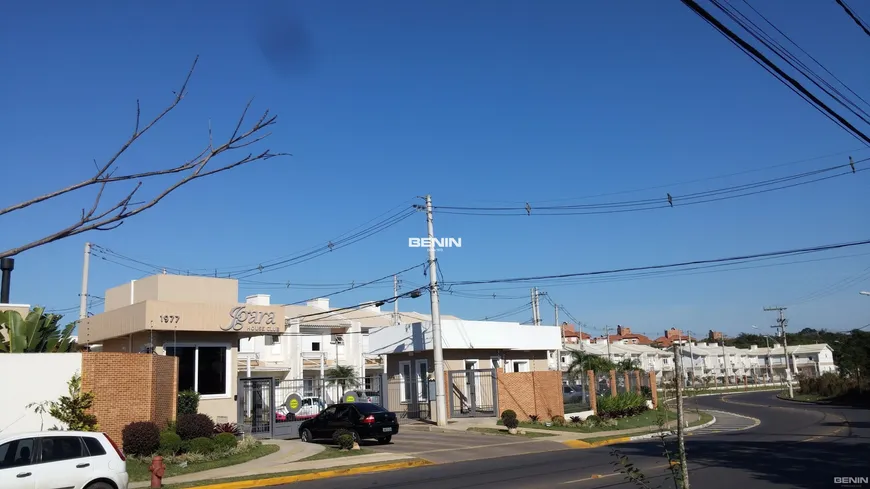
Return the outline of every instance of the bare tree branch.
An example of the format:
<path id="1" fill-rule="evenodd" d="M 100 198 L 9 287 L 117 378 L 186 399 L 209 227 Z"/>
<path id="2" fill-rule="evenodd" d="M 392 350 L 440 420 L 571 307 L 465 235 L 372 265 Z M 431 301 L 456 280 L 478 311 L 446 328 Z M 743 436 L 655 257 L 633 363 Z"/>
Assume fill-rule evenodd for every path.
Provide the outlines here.
<path id="1" fill-rule="evenodd" d="M 82 209 L 81 218 L 65 228 L 23 245 L 0 252 L 0 258 L 16 255 L 24 251 L 89 231 L 102 231 L 114 229 L 123 224 L 124 220 L 134 216 L 154 206 L 173 191 L 192 181 L 236 168 L 249 163 L 281 156 L 290 156 L 286 153 L 274 153 L 267 149 L 259 153 L 250 153 L 243 157 L 215 167 L 208 166 L 212 159 L 223 154 L 258 143 L 271 135 L 266 129 L 276 123 L 277 116 L 271 116 L 268 110 L 247 130 L 242 132 L 253 99 L 247 103 L 235 126 L 231 136 L 222 144 L 215 148 L 210 120 L 207 146 L 197 156 L 178 165 L 145 172 L 122 174 L 117 175 L 110 169 L 125 152 L 131 146 L 178 105 L 186 94 L 188 84 L 198 61 L 197 57 L 178 92 L 174 92 L 174 101 L 159 114 L 140 129 L 141 106 L 137 100 L 135 128 L 133 134 L 109 160 L 101 166 L 95 162 L 97 172 L 90 178 L 75 184 L 5 208 L 0 210 L 0 216 L 91 186 L 100 185 L 90 209 Z M 149 200 L 140 202 L 133 202 L 133 198 L 147 178 L 183 173 L 184 176 Z M 105 189 L 110 184 L 130 180 L 140 180 L 134 188 L 121 199 L 103 211 L 99 210 Z"/>

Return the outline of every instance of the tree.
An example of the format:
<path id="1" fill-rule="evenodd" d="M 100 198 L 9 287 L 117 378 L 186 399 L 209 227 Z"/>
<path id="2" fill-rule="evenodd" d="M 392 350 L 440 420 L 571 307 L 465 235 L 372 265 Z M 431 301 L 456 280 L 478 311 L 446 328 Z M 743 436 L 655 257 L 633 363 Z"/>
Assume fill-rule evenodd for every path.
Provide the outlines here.
<path id="1" fill-rule="evenodd" d="M 117 228 L 127 219 L 135 216 L 151 208 L 172 192 L 193 181 L 258 161 L 289 155 L 285 153 L 275 153 L 268 149 L 230 157 L 232 153 L 259 143 L 271 134 L 265 130 L 276 122 L 277 116 L 270 116 L 268 109 L 247 129 L 243 129 L 252 100 L 245 106 L 230 136 L 219 144 L 215 143 L 210 121 L 208 127 L 208 142 L 200 152 L 191 158 L 161 164 L 155 169 L 120 173 L 116 165 L 124 154 L 150 130 L 174 110 L 187 94 L 187 87 L 198 61 L 197 56 L 179 90 L 174 92 L 172 102 L 150 121 L 141 121 L 141 106 L 137 100 L 135 122 L 132 134 L 110 158 L 101 164 L 94 161 L 95 171 L 92 175 L 76 183 L 0 209 L 0 216 L 21 210 L 31 206 L 53 200 L 64 195 L 84 189 L 96 188 L 96 192 L 92 202 L 67 227 L 49 232 L 30 242 L 14 246 L 6 250 L 0 250 L 0 258 L 13 256 L 25 251 L 89 231 L 105 231 Z M 176 175 L 182 176 L 152 195 L 139 201 L 139 191 L 145 181 Z M 112 194 L 106 189 L 134 181 L 138 182 L 118 200 L 106 205 L 101 201 L 104 194 Z M 212 164 L 212 160 L 222 156 L 227 156 L 226 162 Z"/>
<path id="2" fill-rule="evenodd" d="M 59 322 L 62 316 L 53 314 L 45 314 L 43 307 L 36 307 L 24 318 L 16 311 L 9 310 L 0 312 L 0 353 L 65 353 L 78 351 L 78 346 L 72 337 L 72 332 L 76 323 L 71 323 L 60 329 Z"/>
<path id="3" fill-rule="evenodd" d="M 640 359 L 630 359 L 626 358 L 616 363 L 615 368 L 617 370 L 625 372 L 638 371 L 642 370 L 641 363 Z"/>
<path id="4" fill-rule="evenodd" d="M 92 392 L 84 392 L 81 387 L 82 377 L 77 372 L 68 383 L 68 396 L 62 396 L 56 401 L 47 401 L 40 403 L 31 403 L 26 406 L 32 409 L 41 416 L 46 413 L 65 424 L 70 431 L 95 431 L 99 429 L 96 416 L 87 412 L 92 407 L 95 397 Z M 61 429 L 55 426 L 53 430 Z"/>
<path id="5" fill-rule="evenodd" d="M 349 388 L 351 388 L 359 386 L 359 382 L 356 377 L 356 373 L 353 367 L 349 366 L 336 365 L 335 367 L 332 367 L 325 371 L 324 375 L 328 385 L 338 385 L 343 392 Z"/>
<path id="6" fill-rule="evenodd" d="M 580 377 L 590 370 L 597 372 L 607 371 L 616 369 L 616 365 L 606 358 L 583 351 L 577 351 L 575 350 L 570 352 L 570 358 L 567 373 L 569 378 L 576 379 Z"/>

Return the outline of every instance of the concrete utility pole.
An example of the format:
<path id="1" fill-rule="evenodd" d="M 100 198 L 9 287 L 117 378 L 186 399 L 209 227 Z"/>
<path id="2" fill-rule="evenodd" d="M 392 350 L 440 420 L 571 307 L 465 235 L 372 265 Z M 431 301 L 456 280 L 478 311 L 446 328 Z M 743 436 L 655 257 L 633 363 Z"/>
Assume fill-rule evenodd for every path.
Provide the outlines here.
<path id="1" fill-rule="evenodd" d="M 430 295 L 433 345 L 434 367 L 436 390 L 436 420 L 437 426 L 447 426 L 447 421 L 446 411 L 447 407 L 445 391 L 445 383 L 443 351 L 441 332 L 439 297 L 437 278 L 437 261 L 435 255 L 433 217 L 431 195 L 427 195 L 425 199 L 429 242 L 429 248 L 428 252 L 429 260 Z"/>
<path id="2" fill-rule="evenodd" d="M 770 327 L 780 330 L 783 341 L 784 354 L 786 363 L 786 378 L 788 385 L 789 397 L 793 399 L 794 395 L 792 381 L 792 374 L 788 351 L 786 334 L 787 320 L 784 316 L 784 311 L 788 308 L 784 307 L 765 307 L 763 311 L 777 311 L 779 316 L 777 321 L 778 325 Z"/>
<path id="3" fill-rule="evenodd" d="M 682 380 L 683 376 L 682 365 L 682 355 L 680 342 L 673 342 L 675 364 L 678 380 L 676 384 L 677 425 L 678 450 L 682 479 L 682 488 L 686 489 L 690 488 L 684 437 L 684 425 L 685 421 L 684 417 L 683 400 L 683 384 Z"/>
<path id="4" fill-rule="evenodd" d="M 80 299 L 80 303 L 79 320 L 81 321 L 87 317 L 88 280 L 89 272 L 89 259 L 91 248 L 91 244 L 86 241 L 84 248 L 82 284 Z"/>
<path id="5" fill-rule="evenodd" d="M 399 316 L 399 311 L 398 298 L 394 302 L 394 326 L 400 325 Z M 394 297 L 398 297 L 399 285 L 398 276 L 394 275 L 393 279 L 394 293 Z"/>
<path id="6" fill-rule="evenodd" d="M 721 336 L 721 343 L 723 355 L 723 377 L 726 386 L 730 383 L 729 374 L 728 376 L 729 359 L 726 350 L 725 340 L 725 336 L 723 333 Z M 735 378 L 736 381 L 736 375 Z"/>
<path id="7" fill-rule="evenodd" d="M 539 292 L 536 286 L 531 291 L 531 297 L 533 313 L 533 325 L 538 326 L 541 324 L 541 320 L 539 306 Z"/>
<path id="8" fill-rule="evenodd" d="M 562 368 L 561 354 L 564 347 L 565 340 L 564 333 L 564 329 L 559 323 L 559 309 L 558 305 L 554 303 L 554 307 L 555 323 L 556 327 L 560 329 L 560 346 L 556 353 L 556 362 L 557 368 L 561 376 Z"/>
<path id="9" fill-rule="evenodd" d="M 605 324 L 605 338 L 607 346 L 608 360 L 608 361 L 612 362 L 611 349 L 609 335 L 609 326 Z"/>

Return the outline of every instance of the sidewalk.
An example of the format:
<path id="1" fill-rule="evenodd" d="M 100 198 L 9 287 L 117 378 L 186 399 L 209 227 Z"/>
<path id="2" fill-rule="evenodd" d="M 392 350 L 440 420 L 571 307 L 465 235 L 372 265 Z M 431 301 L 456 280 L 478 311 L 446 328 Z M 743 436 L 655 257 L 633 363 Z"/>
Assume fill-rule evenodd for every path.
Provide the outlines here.
<path id="1" fill-rule="evenodd" d="M 409 459 L 413 457 L 390 453 L 380 453 L 306 462 L 298 462 L 303 459 L 319 453 L 325 449 L 324 445 L 309 443 L 303 443 L 298 440 L 268 440 L 263 444 L 272 444 L 280 446 L 278 452 L 244 463 L 215 469 L 202 471 L 163 479 L 164 485 L 237 477 L 256 476 L 306 470 L 325 469 L 352 465 L 393 461 Z M 140 482 L 130 483 L 129 487 L 133 489 L 150 487 L 150 482 Z"/>
<path id="2" fill-rule="evenodd" d="M 590 432 L 568 431 L 563 431 L 552 429 L 543 429 L 521 426 L 519 430 L 529 432 L 549 434 L 553 436 L 530 439 L 536 441 L 546 441 L 561 442 L 567 440 L 572 440 L 607 437 L 625 436 L 660 432 L 659 426 L 652 426 L 618 430 Z M 424 431 L 448 433 L 453 432 L 466 432 L 470 428 L 504 428 L 497 424 L 498 418 L 469 418 L 458 420 L 450 420 L 447 427 L 439 427 L 425 422 L 402 425 L 405 430 Z M 686 412 L 685 417 L 687 423 L 691 424 L 700 420 L 700 415 L 694 412 Z M 666 424 L 666 430 L 677 428 L 675 419 Z"/>

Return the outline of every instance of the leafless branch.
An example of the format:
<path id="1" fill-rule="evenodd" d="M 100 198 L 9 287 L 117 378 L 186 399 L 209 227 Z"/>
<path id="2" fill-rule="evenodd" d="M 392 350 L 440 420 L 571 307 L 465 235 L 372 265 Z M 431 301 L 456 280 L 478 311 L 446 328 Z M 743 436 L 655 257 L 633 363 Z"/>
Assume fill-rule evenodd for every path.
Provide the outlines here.
<path id="1" fill-rule="evenodd" d="M 230 137 L 224 142 L 215 148 L 210 120 L 207 147 L 193 158 L 178 165 L 145 172 L 116 174 L 115 170 L 110 170 L 126 150 L 174 109 L 186 95 L 188 85 L 198 60 L 197 56 L 179 91 L 174 92 L 174 101 L 152 120 L 141 126 L 141 107 L 137 100 L 135 128 L 133 134 L 109 160 L 101 166 L 95 162 L 96 172 L 92 177 L 72 185 L 8 207 L 0 210 L 0 216 L 88 187 L 98 185 L 99 189 L 89 209 L 82 209 L 81 218 L 65 228 L 23 245 L 0 252 L 0 257 L 14 256 L 24 251 L 79 234 L 95 230 L 103 231 L 117 228 L 126 220 L 154 206 L 173 191 L 192 181 L 236 168 L 249 163 L 281 156 L 290 156 L 286 153 L 274 153 L 268 149 L 258 153 L 249 153 L 245 156 L 217 166 L 208 166 L 212 159 L 259 142 L 271 135 L 266 129 L 276 123 L 277 116 L 270 116 L 268 109 L 248 130 L 243 130 L 252 101 L 247 103 Z M 133 203 L 133 198 L 148 178 L 183 173 L 182 177 L 149 200 Z M 100 211 L 100 205 L 105 190 L 111 183 L 139 180 L 136 185 L 125 197 L 114 203 L 108 209 Z"/>

